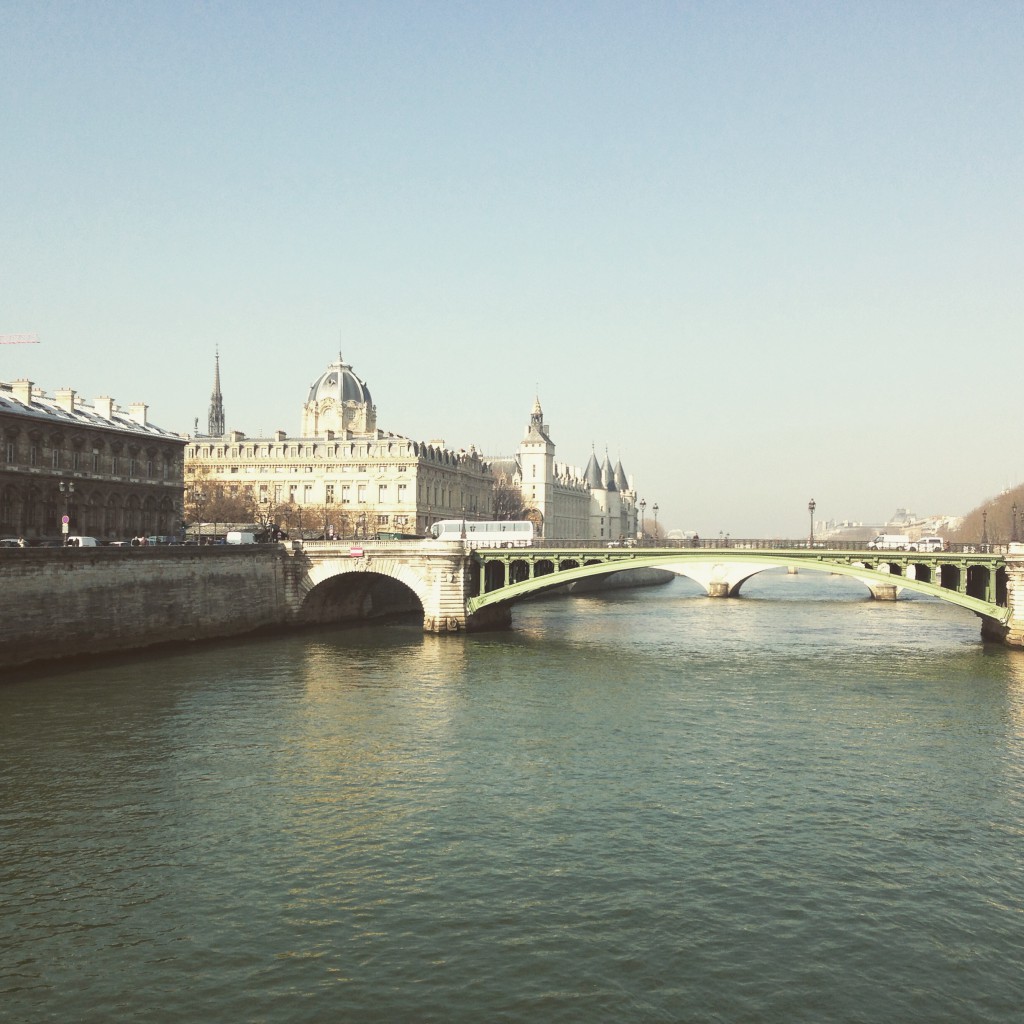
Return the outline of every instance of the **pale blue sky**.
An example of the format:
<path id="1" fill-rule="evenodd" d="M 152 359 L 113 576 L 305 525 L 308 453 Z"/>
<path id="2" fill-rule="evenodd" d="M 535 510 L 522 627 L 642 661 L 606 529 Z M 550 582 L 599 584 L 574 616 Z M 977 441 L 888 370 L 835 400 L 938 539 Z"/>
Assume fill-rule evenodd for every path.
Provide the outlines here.
<path id="1" fill-rule="evenodd" d="M 802 535 L 811 496 L 821 516 L 881 521 L 900 505 L 926 513 L 958 513 L 1024 478 L 1020 397 L 1024 311 L 1024 3 L 746 3 L 34 3 L 0 2 L 3 158 L 0 162 L 0 333 L 38 331 L 40 345 L 0 346 L 0 376 L 149 404 L 152 421 L 184 433 L 205 422 L 218 346 L 229 429 L 298 432 L 304 391 L 340 350 L 372 389 L 383 429 L 498 454 L 515 449 L 538 393 L 561 460 L 584 466 L 593 446 L 621 461 L 665 526 L 744 535 Z"/>

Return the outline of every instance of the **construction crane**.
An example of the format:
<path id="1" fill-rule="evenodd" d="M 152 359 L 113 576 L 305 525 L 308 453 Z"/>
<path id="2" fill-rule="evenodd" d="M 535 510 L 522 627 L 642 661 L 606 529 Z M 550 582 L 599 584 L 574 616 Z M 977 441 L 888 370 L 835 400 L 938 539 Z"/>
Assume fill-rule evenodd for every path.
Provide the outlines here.
<path id="1" fill-rule="evenodd" d="M 24 334 L 0 334 L 0 344 L 35 344 L 39 343 L 39 338 L 37 334 L 33 333 L 28 333 Z"/>

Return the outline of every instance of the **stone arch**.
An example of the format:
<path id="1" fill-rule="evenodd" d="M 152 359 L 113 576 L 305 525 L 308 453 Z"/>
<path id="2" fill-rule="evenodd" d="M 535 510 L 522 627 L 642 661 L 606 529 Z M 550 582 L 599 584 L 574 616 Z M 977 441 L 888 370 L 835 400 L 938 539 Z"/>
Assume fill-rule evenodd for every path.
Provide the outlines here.
<path id="1" fill-rule="evenodd" d="M 421 606 L 426 608 L 429 600 L 427 582 L 411 566 L 393 559 L 374 559 L 371 568 L 359 559 L 326 558 L 310 564 L 298 587 L 303 606 L 310 592 L 333 579 L 343 577 L 376 576 L 389 578 L 402 584 L 415 595 Z"/>

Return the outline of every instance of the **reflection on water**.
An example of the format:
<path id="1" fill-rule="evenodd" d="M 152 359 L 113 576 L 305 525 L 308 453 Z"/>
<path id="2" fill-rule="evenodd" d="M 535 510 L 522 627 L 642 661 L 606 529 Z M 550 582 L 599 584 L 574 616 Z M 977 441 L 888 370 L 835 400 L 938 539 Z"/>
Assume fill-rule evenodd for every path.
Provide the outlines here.
<path id="1" fill-rule="evenodd" d="M 935 600 L 870 601 L 855 580 L 783 573 L 749 581 L 740 600 L 709 600 L 688 582 L 612 595 L 534 600 L 516 609 L 514 631 L 450 638 L 425 637 L 415 624 L 302 633 L 46 672 L 0 689 L 0 890 L 0 1004 L 11 1021 L 379 1020 L 384 1021 L 915 1021 L 1016 1020 L 1023 1000 L 1021 973 L 1024 655 L 979 643 L 977 618 Z"/>

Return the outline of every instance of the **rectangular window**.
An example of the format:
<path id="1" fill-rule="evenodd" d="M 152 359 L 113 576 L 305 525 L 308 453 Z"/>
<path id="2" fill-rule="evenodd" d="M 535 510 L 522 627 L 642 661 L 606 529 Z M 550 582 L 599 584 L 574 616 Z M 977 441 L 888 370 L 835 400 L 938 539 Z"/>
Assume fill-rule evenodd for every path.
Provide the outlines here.
<path id="1" fill-rule="evenodd" d="M 13 442 L 8 442 L 6 445 L 6 461 L 9 463 L 14 463 L 15 459 L 15 446 Z"/>
<path id="2" fill-rule="evenodd" d="M 51 460 L 52 468 L 56 469 L 60 468 L 60 451 L 54 447 L 51 454 Z"/>
<path id="3" fill-rule="evenodd" d="M 386 504 L 388 501 L 388 484 L 380 484 L 378 487 L 378 504 Z"/>
<path id="4" fill-rule="evenodd" d="M 268 488 L 267 484 L 259 484 L 259 499 L 260 503 L 266 503 L 269 501 Z"/>
<path id="5" fill-rule="evenodd" d="M 397 486 L 398 498 L 399 503 L 406 501 L 408 497 L 407 492 L 407 485 L 403 483 L 399 483 Z"/>
<path id="6" fill-rule="evenodd" d="M 30 466 L 34 467 L 38 466 L 39 460 L 39 447 L 33 444 L 30 449 L 30 460 L 29 462 Z"/>
<path id="7" fill-rule="evenodd" d="M 134 478 L 137 474 L 137 461 L 134 457 L 129 460 L 129 476 Z"/>
<path id="8" fill-rule="evenodd" d="M 351 503 L 351 487 L 348 483 L 341 486 L 341 500 L 343 504 Z"/>
<path id="9" fill-rule="evenodd" d="M 334 484 L 327 484 L 325 488 L 325 504 L 334 504 Z"/>
<path id="10" fill-rule="evenodd" d="M 358 485 L 357 499 L 360 504 L 366 503 L 366 491 L 367 489 L 365 484 Z"/>
<path id="11" fill-rule="evenodd" d="M 96 449 L 92 453 L 92 472 L 97 473 L 99 472 L 99 453 Z"/>
<path id="12" fill-rule="evenodd" d="M 152 478 L 154 475 L 154 465 L 152 460 L 147 460 L 147 477 Z"/>

